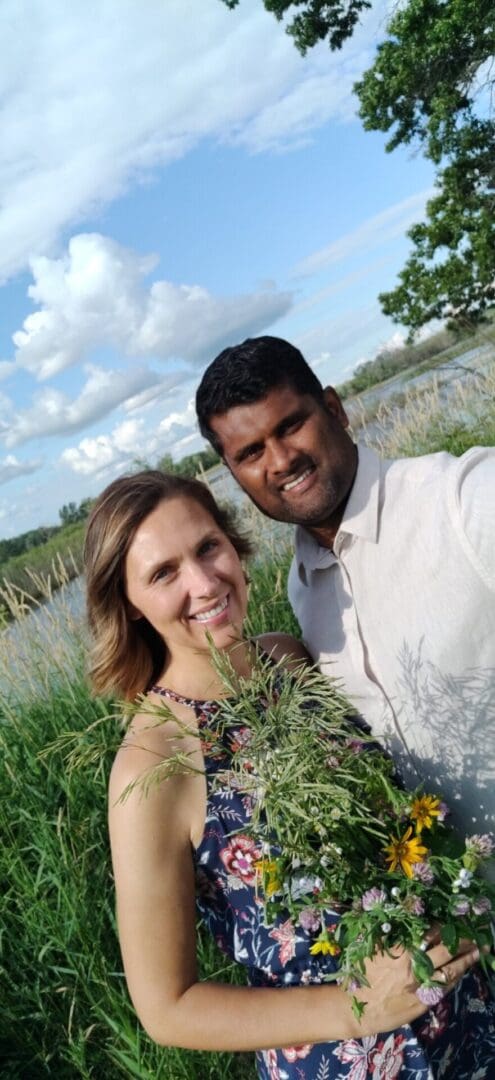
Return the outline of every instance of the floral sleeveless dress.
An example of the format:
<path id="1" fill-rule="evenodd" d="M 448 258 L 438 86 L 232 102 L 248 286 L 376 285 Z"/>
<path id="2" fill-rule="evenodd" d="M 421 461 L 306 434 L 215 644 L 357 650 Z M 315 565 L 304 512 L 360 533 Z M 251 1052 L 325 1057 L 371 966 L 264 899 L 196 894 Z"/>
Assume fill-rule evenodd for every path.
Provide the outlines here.
<path id="1" fill-rule="evenodd" d="M 248 828 L 252 810 L 251 798 L 234 787 L 216 787 L 214 780 L 216 771 L 224 769 L 233 752 L 249 739 L 249 729 L 240 725 L 218 734 L 215 723 L 219 703 L 185 698 L 161 686 L 154 686 L 151 692 L 192 707 L 198 720 L 204 753 L 207 788 L 207 814 L 203 838 L 193 854 L 196 868 L 198 911 L 221 950 L 246 968 L 248 984 L 259 987 L 288 987 L 323 983 L 325 974 L 335 970 L 338 961 L 331 955 L 310 955 L 321 924 L 306 911 L 297 924 L 280 914 L 270 926 L 264 922 L 262 905 L 256 894 L 256 863 L 262 853 L 246 833 L 236 837 L 236 831 Z M 269 1049 L 255 1053 L 259 1078 L 266 1080 L 402 1080 L 495 1080 L 495 1006 L 483 976 L 476 970 L 466 975 L 454 990 L 418 1021 L 391 1032 L 340 1041 Z M 338 914 L 328 910 L 327 926 L 338 923 Z"/>

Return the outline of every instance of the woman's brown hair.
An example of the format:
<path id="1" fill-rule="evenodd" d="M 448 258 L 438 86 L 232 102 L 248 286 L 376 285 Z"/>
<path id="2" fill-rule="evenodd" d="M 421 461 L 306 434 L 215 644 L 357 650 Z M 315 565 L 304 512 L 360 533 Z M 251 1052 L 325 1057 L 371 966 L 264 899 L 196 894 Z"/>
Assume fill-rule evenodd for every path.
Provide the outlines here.
<path id="1" fill-rule="evenodd" d="M 125 559 L 131 543 L 139 526 L 161 501 L 183 496 L 191 498 L 200 504 L 231 542 L 240 558 L 247 557 L 252 551 L 250 542 L 237 531 L 230 511 L 218 505 L 207 486 L 199 481 L 153 470 L 148 470 L 114 480 L 101 494 L 94 505 L 87 526 L 84 549 L 87 614 L 92 637 L 89 674 L 95 691 L 102 694 L 114 693 L 131 700 L 138 694 L 147 690 L 161 675 L 166 661 L 166 644 L 145 618 L 134 620 L 130 618 L 125 590 Z"/>

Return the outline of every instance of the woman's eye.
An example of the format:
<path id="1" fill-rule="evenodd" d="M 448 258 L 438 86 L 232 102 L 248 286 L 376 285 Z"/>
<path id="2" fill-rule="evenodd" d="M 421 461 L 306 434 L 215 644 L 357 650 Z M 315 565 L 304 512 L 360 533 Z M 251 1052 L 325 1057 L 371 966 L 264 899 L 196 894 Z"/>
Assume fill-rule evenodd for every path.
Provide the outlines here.
<path id="1" fill-rule="evenodd" d="M 158 581 L 163 580 L 170 576 L 171 572 L 171 566 L 164 566 L 159 568 L 156 572 L 153 579 L 154 582 Z"/>
<path id="2" fill-rule="evenodd" d="M 215 539 L 211 539 L 204 541 L 201 545 L 199 549 L 199 555 L 207 554 L 213 550 L 218 546 L 218 541 Z"/>

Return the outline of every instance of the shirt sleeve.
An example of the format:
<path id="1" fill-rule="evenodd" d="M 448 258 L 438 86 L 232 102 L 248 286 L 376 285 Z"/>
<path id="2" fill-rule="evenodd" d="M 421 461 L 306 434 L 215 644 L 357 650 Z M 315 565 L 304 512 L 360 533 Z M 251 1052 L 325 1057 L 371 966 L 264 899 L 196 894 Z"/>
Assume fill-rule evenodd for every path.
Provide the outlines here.
<path id="1" fill-rule="evenodd" d="M 454 504 L 454 512 L 459 525 L 464 546 L 474 566 L 489 588 L 495 590 L 495 447 L 475 447 L 462 456 L 456 464 L 454 489 L 452 493 Z"/>

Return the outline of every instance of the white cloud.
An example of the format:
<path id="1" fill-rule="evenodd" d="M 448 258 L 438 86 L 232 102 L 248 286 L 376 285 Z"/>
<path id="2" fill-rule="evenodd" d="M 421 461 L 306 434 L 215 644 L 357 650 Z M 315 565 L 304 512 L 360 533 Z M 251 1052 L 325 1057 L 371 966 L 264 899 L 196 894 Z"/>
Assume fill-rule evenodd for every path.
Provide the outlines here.
<path id="1" fill-rule="evenodd" d="M 154 256 L 142 257 L 100 234 L 79 234 L 70 240 L 67 253 L 56 260 L 43 256 L 30 260 L 35 283 L 28 288 L 29 295 L 41 308 L 26 317 L 22 328 L 13 334 L 17 364 L 43 380 L 79 362 L 91 349 L 103 344 L 114 346 L 129 356 L 181 359 L 191 363 L 201 362 L 235 338 L 259 332 L 287 312 L 292 304 L 292 293 L 269 288 L 250 294 L 231 297 L 216 297 L 199 285 L 178 285 L 159 279 L 146 289 L 143 279 L 155 265 Z"/>
<path id="2" fill-rule="evenodd" d="M 38 470 L 41 466 L 41 461 L 20 461 L 13 455 L 8 454 L 5 458 L 0 459 L 0 484 L 4 484 L 11 480 L 21 476 L 30 474 Z"/>
<path id="3" fill-rule="evenodd" d="M 152 464 L 165 452 L 170 452 L 174 455 L 185 446 L 196 439 L 199 445 L 204 443 L 197 432 L 194 403 L 191 399 L 182 412 L 174 412 L 165 418 L 150 431 L 150 425 L 146 424 L 143 418 L 128 419 L 116 426 L 110 434 L 102 434 L 93 438 L 83 438 L 77 446 L 65 449 L 60 456 L 61 463 L 67 466 L 74 472 L 85 476 L 114 474 L 132 466 L 136 460 L 145 460 Z"/>
<path id="4" fill-rule="evenodd" d="M 345 118 L 350 115 L 350 85 L 370 61 L 375 32 L 386 6 L 378 0 L 342 53 L 331 55 L 332 74 L 328 76 L 328 46 L 323 43 L 303 58 L 259 0 L 245 0 L 232 13 L 218 0 L 148 0 L 144 5 L 127 0 L 102 5 L 95 0 L 68 5 L 64 0 L 31 0 L 27 7 L 18 0 L 4 0 L 1 8 L 2 66 L 0 73 L 2 109 L 2 159 L 0 165 L 0 276 L 6 277 L 21 269 L 32 252 L 48 252 L 63 228 L 122 192 L 135 176 L 180 157 L 204 138 L 245 142 L 253 151 L 288 144 L 331 116 Z"/>
<path id="5" fill-rule="evenodd" d="M 435 189 L 429 188 L 405 199 L 366 220 L 355 229 L 325 247 L 301 260 L 293 269 L 293 276 L 298 277 L 309 276 L 316 273 L 330 265 L 341 262 L 357 252 L 368 252 L 402 235 L 412 224 L 423 216 L 425 206 Z"/>
<path id="6" fill-rule="evenodd" d="M 8 447 L 18 445 L 32 438 L 65 434 L 78 431 L 106 415 L 127 399 L 133 400 L 148 388 L 156 392 L 161 382 L 160 377 L 143 366 L 129 371 L 117 371 L 105 370 L 93 365 L 86 365 L 87 380 L 79 396 L 71 401 L 66 394 L 55 388 L 46 388 L 35 394 L 32 406 L 24 411 L 16 413 L 8 419 L 5 409 L 1 427 L 2 438 Z"/>

